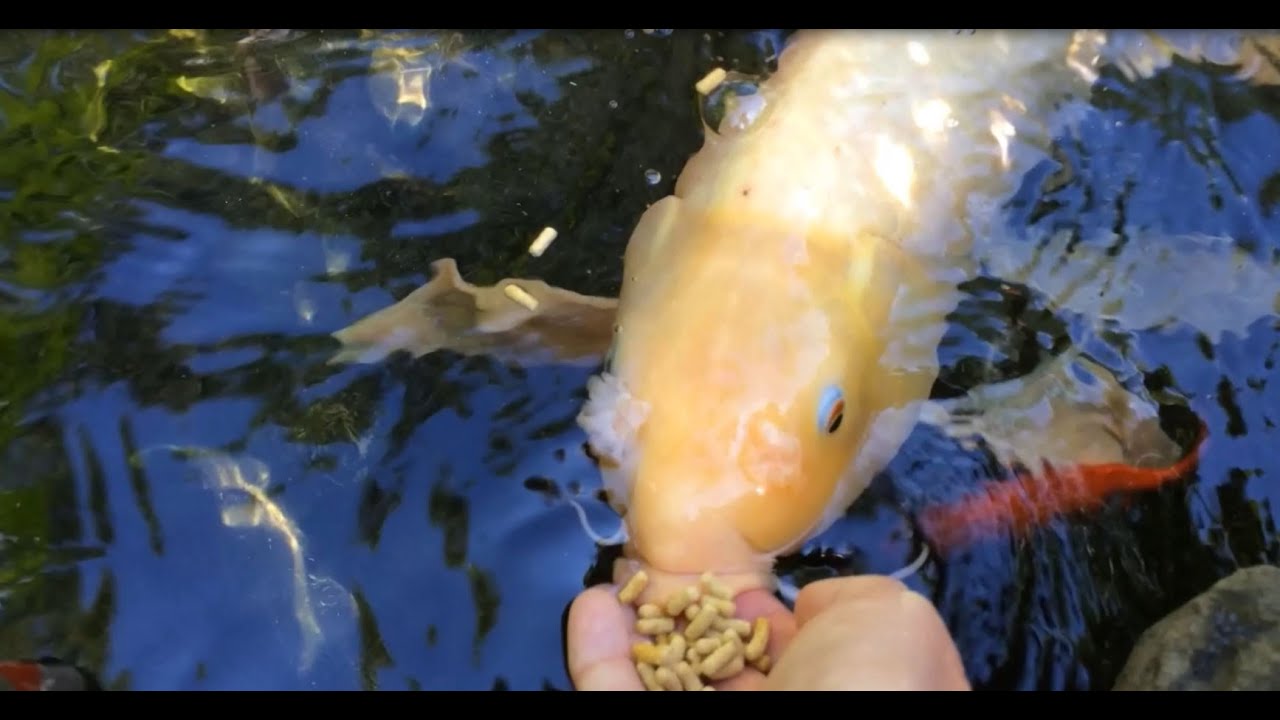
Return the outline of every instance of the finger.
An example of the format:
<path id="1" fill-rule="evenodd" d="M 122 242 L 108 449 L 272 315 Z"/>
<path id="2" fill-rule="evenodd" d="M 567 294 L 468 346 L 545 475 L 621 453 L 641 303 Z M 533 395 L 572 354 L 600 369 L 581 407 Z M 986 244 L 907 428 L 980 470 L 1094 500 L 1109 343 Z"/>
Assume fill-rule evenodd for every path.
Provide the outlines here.
<path id="1" fill-rule="evenodd" d="M 858 600 L 868 600 L 889 598 L 898 596 L 909 591 L 905 584 L 889 576 L 873 575 L 851 577 L 838 577 L 813 582 L 804 586 L 796 598 L 794 616 L 795 627 L 802 627 L 814 617 L 833 605 L 846 603 Z"/>
<path id="2" fill-rule="evenodd" d="M 570 676 L 575 688 L 580 691 L 645 690 L 631 658 L 632 628 L 634 624 L 632 612 L 617 600 L 613 587 L 608 585 L 590 588 L 579 595 L 571 605 L 567 626 L 567 651 Z"/>

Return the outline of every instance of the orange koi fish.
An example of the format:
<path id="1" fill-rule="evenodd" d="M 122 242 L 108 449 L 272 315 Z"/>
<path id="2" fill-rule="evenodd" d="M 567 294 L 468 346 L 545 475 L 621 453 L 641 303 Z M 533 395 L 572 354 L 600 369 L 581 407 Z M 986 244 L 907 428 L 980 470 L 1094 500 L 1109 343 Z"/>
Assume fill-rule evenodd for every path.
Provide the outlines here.
<path id="1" fill-rule="evenodd" d="M 1207 426 L 1202 423 L 1200 433 L 1190 452 L 1172 465 L 1160 468 L 1144 468 L 1121 462 L 1074 465 L 1059 468 L 1046 461 L 1036 473 L 1015 469 L 1013 479 L 986 484 L 979 492 L 956 503 L 934 505 L 921 511 L 918 523 L 933 546 L 944 552 L 993 536 L 1023 537 L 1032 530 L 1047 525 L 1053 518 L 1099 507 L 1108 499 L 1119 494 L 1154 490 L 1184 478 L 1195 469 L 1208 437 Z"/>

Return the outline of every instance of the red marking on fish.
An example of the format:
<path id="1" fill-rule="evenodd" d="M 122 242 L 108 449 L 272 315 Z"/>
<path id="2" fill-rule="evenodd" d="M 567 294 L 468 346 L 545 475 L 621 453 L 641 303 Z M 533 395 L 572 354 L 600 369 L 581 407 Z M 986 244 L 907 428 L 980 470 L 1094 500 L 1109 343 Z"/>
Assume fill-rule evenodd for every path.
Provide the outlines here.
<path id="1" fill-rule="evenodd" d="M 1122 463 L 1087 464 L 1061 469 L 1045 463 L 1040 473 L 1016 472 L 1013 480 L 989 484 L 982 492 L 955 503 L 930 507 L 921 514 L 920 524 L 925 533 L 940 550 L 952 548 L 1004 531 L 1017 537 L 1046 524 L 1055 517 L 1100 506 L 1115 493 L 1152 491 L 1184 476 L 1197 465 L 1208 437 L 1208 427 L 1202 422 L 1200 433 L 1191 451 L 1178 462 L 1163 468 L 1142 468 Z"/>
<path id="2" fill-rule="evenodd" d="M 7 681 L 15 691 L 40 691 L 43 675 L 42 668 L 37 663 L 23 662 L 0 662 L 0 677 Z"/>

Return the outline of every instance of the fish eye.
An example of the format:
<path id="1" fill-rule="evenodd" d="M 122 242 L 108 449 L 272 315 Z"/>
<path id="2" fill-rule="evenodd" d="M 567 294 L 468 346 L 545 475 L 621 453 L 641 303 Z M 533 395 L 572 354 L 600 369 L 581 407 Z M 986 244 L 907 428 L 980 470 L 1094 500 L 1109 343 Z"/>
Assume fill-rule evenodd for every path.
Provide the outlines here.
<path id="1" fill-rule="evenodd" d="M 845 405 L 843 394 L 840 388 L 834 385 L 826 387 L 819 399 L 817 420 L 820 429 L 828 434 L 836 432 L 842 423 Z"/>

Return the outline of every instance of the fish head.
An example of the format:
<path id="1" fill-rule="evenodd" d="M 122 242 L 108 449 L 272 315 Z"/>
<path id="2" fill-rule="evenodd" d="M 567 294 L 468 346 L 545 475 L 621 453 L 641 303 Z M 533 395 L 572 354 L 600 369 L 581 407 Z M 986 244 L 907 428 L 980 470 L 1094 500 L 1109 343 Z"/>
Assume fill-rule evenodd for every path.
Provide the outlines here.
<path id="1" fill-rule="evenodd" d="M 858 280 L 849 263 L 876 251 L 870 242 L 857 258 L 856 244 L 839 243 L 817 231 L 717 217 L 682 218 L 680 246 L 668 265 L 642 268 L 646 275 L 628 275 L 621 298 L 614 346 L 604 372 L 588 381 L 589 398 L 579 418 L 603 474 L 611 504 L 625 517 L 629 536 L 620 574 L 645 569 L 657 594 L 667 594 L 709 571 L 737 591 L 773 585 L 773 562 L 834 522 L 870 481 L 871 473 L 858 461 L 882 397 L 877 391 L 886 339 L 864 308 L 856 307 Z M 861 281 L 861 297 L 871 304 L 885 306 L 896 291 L 889 274 L 874 271 Z M 762 248 L 760 253 L 727 253 L 725 247 Z M 882 293 L 866 292 L 876 282 L 883 283 Z"/>

